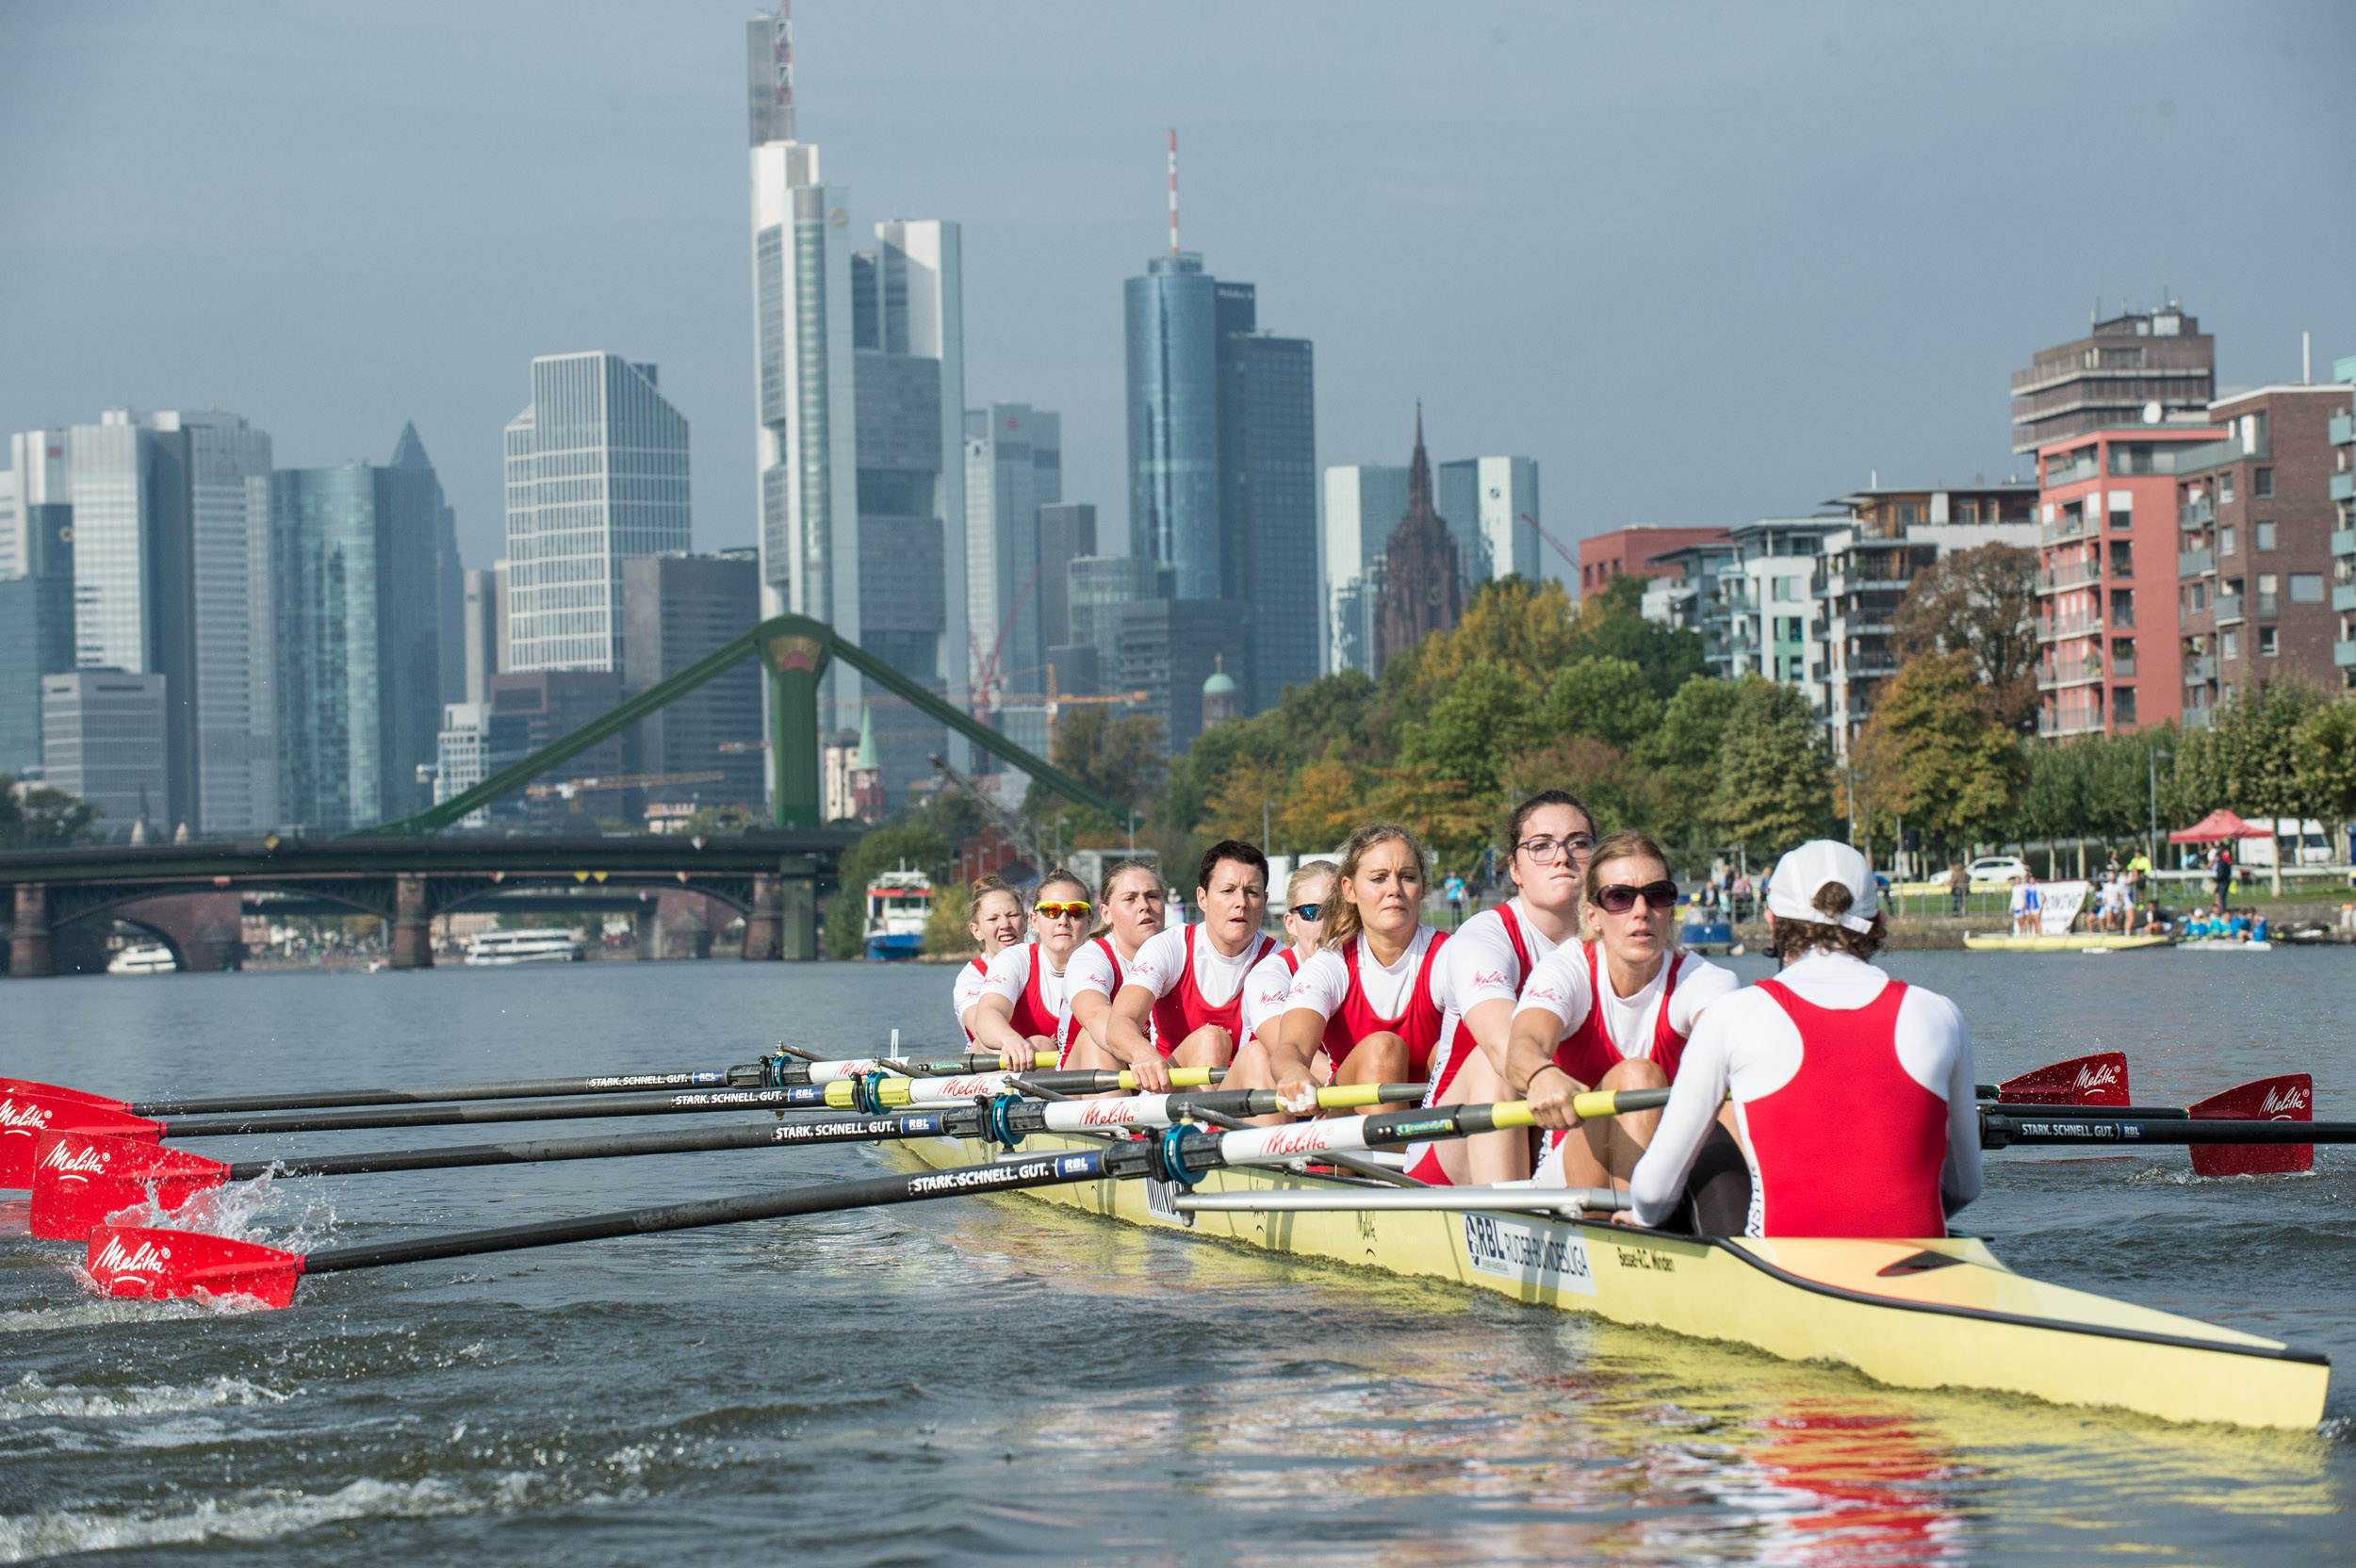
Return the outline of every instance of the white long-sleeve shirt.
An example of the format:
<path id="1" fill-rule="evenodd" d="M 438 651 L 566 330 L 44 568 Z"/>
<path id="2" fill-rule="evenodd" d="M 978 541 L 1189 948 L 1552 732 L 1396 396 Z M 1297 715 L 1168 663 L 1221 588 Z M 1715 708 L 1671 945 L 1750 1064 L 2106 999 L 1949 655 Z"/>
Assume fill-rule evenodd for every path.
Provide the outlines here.
<path id="1" fill-rule="evenodd" d="M 1633 1217 L 1640 1224 L 1658 1225 L 1670 1217 L 1681 1199 L 1688 1176 L 1724 1101 L 1731 1096 L 1748 1156 L 1749 1136 L 1742 1107 L 1788 1085 L 1801 1069 L 1804 1047 L 1798 1029 L 1773 997 L 1752 986 L 1715 1001 L 1695 1023 L 1659 1129 L 1630 1178 Z M 1983 1178 L 1972 1049 L 1963 1018 L 1951 999 L 1910 985 L 1896 1013 L 1894 1044 L 1899 1062 L 1910 1078 L 1946 1102 L 1948 1145 L 1940 1180 L 1942 1206 L 1950 1216 L 1980 1195 Z M 1846 955 L 1818 951 L 1788 966 L 1775 977 L 1807 1003 L 1831 1010 L 1855 1010 L 1871 1003 L 1890 980 L 1880 969 Z M 1746 1234 L 1760 1234 L 1766 1198 L 1756 1159 L 1751 1159 L 1752 1197 Z M 1826 1139 L 1838 1139 L 1839 1128 L 1827 1127 Z"/>

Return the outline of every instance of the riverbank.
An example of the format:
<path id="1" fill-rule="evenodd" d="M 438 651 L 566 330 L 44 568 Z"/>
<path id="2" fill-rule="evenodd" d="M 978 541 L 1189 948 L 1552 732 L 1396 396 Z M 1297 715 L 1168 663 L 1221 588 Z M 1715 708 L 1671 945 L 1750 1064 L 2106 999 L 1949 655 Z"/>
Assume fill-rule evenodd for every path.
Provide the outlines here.
<path id="1" fill-rule="evenodd" d="M 2003 914 L 1968 913 L 1962 916 L 1911 915 L 1889 919 L 1887 946 L 1895 951 L 1962 950 L 1968 934 L 2003 934 L 2010 930 L 2008 919 Z M 2321 925 L 2328 935 L 2322 940 L 2345 944 L 2356 941 L 2356 929 L 2352 931 L 2347 911 L 2356 907 L 2340 903 L 2295 903 L 2286 901 L 2263 906 L 2272 929 L 2283 931 Z M 1766 951 L 1770 933 L 1763 921 L 1739 923 L 1734 928 L 1736 939 L 1753 951 Z"/>

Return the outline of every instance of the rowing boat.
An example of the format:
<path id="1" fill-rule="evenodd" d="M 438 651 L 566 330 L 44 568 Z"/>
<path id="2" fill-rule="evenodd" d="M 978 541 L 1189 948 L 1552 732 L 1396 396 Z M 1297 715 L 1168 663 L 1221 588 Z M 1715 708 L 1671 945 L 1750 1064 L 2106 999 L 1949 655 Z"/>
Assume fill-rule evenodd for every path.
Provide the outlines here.
<path id="1" fill-rule="evenodd" d="M 2102 933 L 2065 933 L 2050 935 L 1968 934 L 1964 939 L 1967 949 L 1975 951 L 2033 952 L 2080 952 L 2095 950 L 2128 950 L 2166 945 L 2172 939 L 2166 936 Z"/>
<path id="2" fill-rule="evenodd" d="M 1289 1254 L 1482 1288 L 1527 1303 L 1753 1348 L 1791 1361 L 1844 1364 L 1887 1385 L 2018 1393 L 2062 1405 L 2113 1406 L 2177 1421 L 2312 1429 L 2321 1417 L 2330 1370 L 2326 1358 L 2251 1334 L 2013 1274 L 1978 1240 L 1699 1239 L 1591 1220 L 1508 1213 L 1379 1210 L 1193 1210 L 1185 1190 L 1166 1183 L 1098 1181 L 1013 1193 L 1129 1222 Z M 1203 1175 L 1195 1196 L 1290 1194 L 1289 1202 L 1385 1190 L 1369 1184 L 1258 1168 L 1221 1168 Z M 943 1168 L 989 1162 L 995 1146 L 979 1140 L 928 1137 L 895 1146 L 899 1157 Z M 1025 1141 L 1025 1156 L 1092 1146 L 1088 1138 L 1045 1135 Z"/>

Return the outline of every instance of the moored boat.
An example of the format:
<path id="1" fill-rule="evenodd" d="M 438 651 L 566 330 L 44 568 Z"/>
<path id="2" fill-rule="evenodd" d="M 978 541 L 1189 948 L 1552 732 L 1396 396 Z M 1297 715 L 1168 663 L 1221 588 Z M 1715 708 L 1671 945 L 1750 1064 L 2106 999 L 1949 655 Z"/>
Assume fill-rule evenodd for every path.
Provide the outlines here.
<path id="1" fill-rule="evenodd" d="M 2180 951 L 2192 952 L 2269 952 L 2272 944 L 2266 939 L 2245 940 L 2230 938 L 2205 938 L 2182 941 L 2176 944 Z"/>
<path id="2" fill-rule="evenodd" d="M 1156 1182 L 1095 1182 L 1011 1193 L 1147 1226 L 1186 1231 L 1262 1250 L 1456 1282 L 1538 1305 L 1757 1348 L 1791 1361 L 1841 1363 L 1890 1386 L 2016 1392 L 2062 1405 L 2114 1406 L 2172 1420 L 2307 1429 L 2321 1419 L 2329 1362 L 2266 1338 L 2017 1275 L 1977 1240 L 1700 1239 L 1602 1222 L 1511 1213 L 1357 1209 L 1186 1212 L 1180 1188 Z M 1294 1202 L 1394 1189 L 1256 1168 L 1211 1170 L 1192 1191 L 1213 1199 L 1288 1194 Z M 992 1144 L 938 1137 L 896 1146 L 908 1157 L 943 1169 L 990 1161 Z M 1088 1147 L 1085 1139 L 1049 1135 L 1027 1140 L 1025 1154 Z"/>
<path id="3" fill-rule="evenodd" d="M 908 869 L 903 864 L 899 869 L 876 874 L 867 889 L 867 917 L 863 933 L 865 956 L 873 961 L 914 958 L 922 953 L 925 927 L 932 908 L 933 887 L 928 874 Z"/>
<path id="4" fill-rule="evenodd" d="M 178 966 L 170 948 L 160 943 L 135 943 L 124 947 L 109 958 L 106 971 L 112 974 L 143 974 L 174 972 Z"/>
<path id="5" fill-rule="evenodd" d="M 2051 952 L 2121 951 L 2169 945 L 2170 939 L 2164 935 L 2083 932 L 2040 935 L 1969 934 L 1964 938 L 1966 948 L 1974 951 L 2028 952 Z"/>
<path id="6" fill-rule="evenodd" d="M 571 930 L 557 928 L 535 928 L 532 929 L 486 931 L 476 937 L 468 945 L 464 961 L 466 966 L 498 967 L 528 963 L 581 961 L 585 956 L 584 945 Z"/>

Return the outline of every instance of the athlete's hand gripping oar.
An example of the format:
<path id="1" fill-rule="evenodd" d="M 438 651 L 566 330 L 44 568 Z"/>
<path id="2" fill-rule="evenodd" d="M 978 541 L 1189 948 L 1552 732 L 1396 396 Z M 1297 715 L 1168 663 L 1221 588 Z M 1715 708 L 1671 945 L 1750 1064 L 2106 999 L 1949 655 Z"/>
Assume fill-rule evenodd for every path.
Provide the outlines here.
<path id="1" fill-rule="evenodd" d="M 341 1247 L 300 1254 L 201 1233 L 104 1225 L 91 1233 L 87 1267 L 92 1282 L 106 1294 L 123 1297 L 247 1296 L 277 1308 L 289 1305 L 302 1276 L 799 1215 L 1112 1178 L 1157 1177 L 1190 1186 L 1209 1170 L 1225 1165 L 1277 1164 L 1328 1151 L 1352 1151 L 1532 1125 L 1527 1104 L 1513 1102 L 1324 1120 L 1292 1126 L 1208 1135 L 1176 1124 L 1156 1139 L 1114 1141 L 1098 1148 L 956 1169 L 876 1178 L 383 1244 Z"/>
<path id="2" fill-rule="evenodd" d="M 654 1070 L 536 1079 L 278 1092 L 214 1097 L 161 1097 L 126 1101 L 28 1080 L 0 1077 L 0 1097 L 24 1095 L 90 1103 L 123 1116 L 154 1117 L 638 1092 L 701 1087 L 777 1087 L 826 1083 L 877 1071 L 913 1069 L 927 1073 L 968 1073 L 1004 1067 L 998 1053 L 973 1053 L 952 1061 L 888 1064 L 883 1058 L 811 1059 L 779 1054 L 723 1070 Z M 1054 1052 L 1038 1052 L 1032 1067 L 1053 1069 L 1057 1059 Z"/>
<path id="3" fill-rule="evenodd" d="M 169 1213 L 206 1191 L 268 1176 L 343 1175 L 772 1147 L 794 1147 L 934 1135 L 997 1137 L 1010 1146 L 1033 1133 L 1120 1131 L 1134 1127 L 1162 1127 L 1198 1110 L 1242 1115 L 1267 1114 L 1275 1103 L 1269 1091 L 1210 1091 L 1187 1094 L 1072 1101 L 1047 1105 L 1008 1096 L 986 1108 L 967 1102 L 902 1116 L 779 1120 L 729 1127 L 226 1162 L 117 1135 L 64 1131 L 41 1135 L 27 1227 L 36 1238 L 83 1240 L 110 1215 L 149 1202 Z M 1327 1109 L 1376 1103 L 1369 1093 L 1396 1098 L 1402 1086 L 1348 1086 L 1322 1091 Z"/>
<path id="4" fill-rule="evenodd" d="M 1135 1072 L 1079 1070 L 1016 1074 L 994 1072 L 950 1078 L 913 1078 L 870 1075 L 792 1090 L 790 1105 L 860 1110 L 875 1114 L 907 1105 L 949 1103 L 1005 1093 L 1041 1089 L 1063 1095 L 1081 1095 L 1137 1089 Z M 1227 1075 L 1224 1068 L 1177 1068 L 1168 1074 L 1173 1086 L 1183 1088 L 1217 1083 Z"/>

